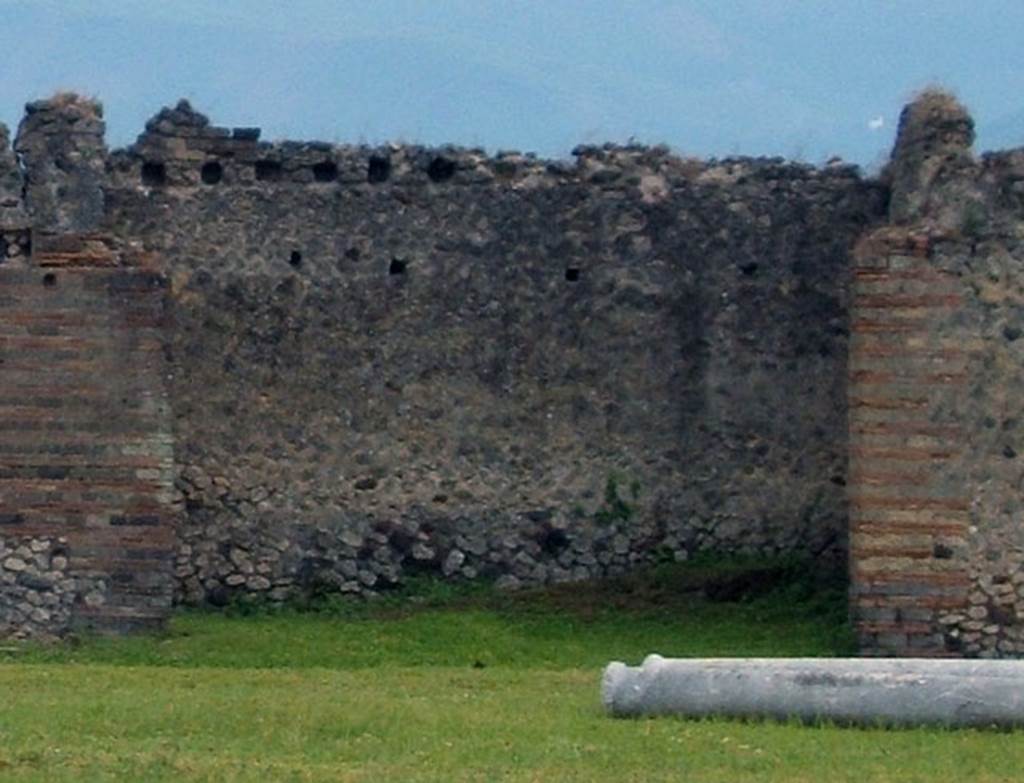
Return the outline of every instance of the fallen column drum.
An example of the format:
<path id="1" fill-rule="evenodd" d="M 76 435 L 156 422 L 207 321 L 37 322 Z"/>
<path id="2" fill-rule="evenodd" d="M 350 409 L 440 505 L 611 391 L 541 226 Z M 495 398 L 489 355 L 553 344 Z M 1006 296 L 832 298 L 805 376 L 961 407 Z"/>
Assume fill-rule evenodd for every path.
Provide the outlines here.
<path id="1" fill-rule="evenodd" d="M 918 659 L 669 659 L 650 654 L 638 668 L 614 661 L 605 668 L 602 680 L 602 702 L 613 716 L 675 715 L 689 717 L 725 717 L 792 719 L 868 725 L 939 724 L 953 726 L 1024 726 L 1024 661 L 1008 660 Z"/>

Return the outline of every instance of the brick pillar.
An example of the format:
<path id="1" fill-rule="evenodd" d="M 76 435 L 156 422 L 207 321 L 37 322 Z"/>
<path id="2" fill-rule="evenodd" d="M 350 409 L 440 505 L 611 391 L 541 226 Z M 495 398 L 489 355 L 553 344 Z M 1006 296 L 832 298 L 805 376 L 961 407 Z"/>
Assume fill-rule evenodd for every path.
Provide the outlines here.
<path id="1" fill-rule="evenodd" d="M 37 236 L 32 237 L 32 254 L 0 262 L 0 634 L 59 634 L 76 627 L 118 630 L 159 625 L 171 605 L 174 525 L 172 444 L 160 328 L 164 310 L 163 276 L 116 251 L 110 238 L 97 235 Z"/>
<path id="2" fill-rule="evenodd" d="M 966 335 L 960 276 L 934 263 L 931 251 L 937 236 L 897 227 L 878 230 L 859 244 L 854 259 L 849 390 L 850 462 L 849 466 L 851 609 L 863 654 L 947 656 L 939 614 L 966 608 L 969 580 L 964 548 L 971 515 L 963 463 L 965 440 L 960 411 L 967 386 L 967 362 L 979 346 Z"/>

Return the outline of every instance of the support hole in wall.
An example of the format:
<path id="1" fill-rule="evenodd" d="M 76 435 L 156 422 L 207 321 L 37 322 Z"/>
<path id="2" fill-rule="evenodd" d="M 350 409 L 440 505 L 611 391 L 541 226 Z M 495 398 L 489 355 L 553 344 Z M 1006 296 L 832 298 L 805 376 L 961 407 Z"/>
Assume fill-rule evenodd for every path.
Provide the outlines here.
<path id="1" fill-rule="evenodd" d="M 377 184 L 385 182 L 389 179 L 391 170 L 391 163 L 388 157 L 374 155 L 369 158 L 367 173 L 367 181 L 372 184 Z"/>
<path id="2" fill-rule="evenodd" d="M 336 163 L 332 161 L 323 161 L 313 166 L 313 174 L 316 182 L 326 183 L 335 181 L 338 177 L 338 168 Z"/>
<path id="3" fill-rule="evenodd" d="M 455 162 L 443 156 L 436 156 L 430 163 L 427 169 L 427 173 L 430 180 L 434 182 L 439 182 L 447 180 L 454 176 L 456 168 Z"/>
<path id="4" fill-rule="evenodd" d="M 302 254 L 297 250 L 293 250 L 290 254 L 289 259 L 289 263 L 292 267 L 297 269 L 301 266 L 302 262 Z"/>
<path id="5" fill-rule="evenodd" d="M 214 161 L 210 161 L 203 165 L 201 171 L 201 179 L 204 184 L 213 185 L 220 183 L 223 177 L 223 168 L 220 162 Z"/>
<path id="6" fill-rule="evenodd" d="M 942 560 L 951 559 L 955 553 L 951 547 L 942 543 L 936 543 L 933 547 L 933 558 Z"/>
<path id="7" fill-rule="evenodd" d="M 257 160 L 254 165 L 254 173 L 258 181 L 279 181 L 282 176 L 282 165 L 279 161 L 267 160 Z"/>
<path id="8" fill-rule="evenodd" d="M 43 275 L 42 282 L 45 287 L 55 287 L 57 280 L 55 274 L 50 272 Z"/>
<path id="9" fill-rule="evenodd" d="M 147 161 L 142 164 L 140 176 L 143 185 L 149 187 L 158 187 L 166 184 L 166 167 L 163 162 Z"/>
<path id="10" fill-rule="evenodd" d="M 745 276 L 754 276 L 757 272 L 759 268 L 759 264 L 755 262 L 750 262 L 748 263 L 739 265 L 738 270 Z"/>
<path id="11" fill-rule="evenodd" d="M 389 268 L 389 275 L 402 275 L 406 274 L 408 263 L 404 260 L 396 258 L 392 258 Z"/>
<path id="12" fill-rule="evenodd" d="M 575 267 L 570 267 L 565 269 L 565 277 L 566 281 L 573 282 L 579 281 L 580 277 L 580 269 Z"/>

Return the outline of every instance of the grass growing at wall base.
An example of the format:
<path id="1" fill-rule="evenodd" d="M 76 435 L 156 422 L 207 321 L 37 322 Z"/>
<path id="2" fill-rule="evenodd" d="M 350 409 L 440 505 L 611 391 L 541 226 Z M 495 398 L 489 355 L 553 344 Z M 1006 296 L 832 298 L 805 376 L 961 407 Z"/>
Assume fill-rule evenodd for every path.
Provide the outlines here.
<path id="1" fill-rule="evenodd" d="M 836 781 L 1015 780 L 1024 762 L 1024 735 L 994 732 L 888 731 L 721 721 L 615 720 L 605 717 L 598 703 L 599 669 L 613 657 L 635 662 L 652 649 L 669 655 L 842 654 L 849 650 L 842 589 L 773 566 L 712 564 L 682 569 L 667 568 L 602 586 L 564 586 L 553 590 L 507 595 L 421 584 L 415 594 L 367 605 L 330 603 L 319 613 L 290 611 L 226 615 L 191 612 L 177 616 L 165 636 L 124 640 L 84 639 L 71 648 L 25 648 L 0 663 L 0 781 L 206 780 L 229 781 Z"/>
<path id="2" fill-rule="evenodd" d="M 612 658 L 636 663 L 650 652 L 679 656 L 745 655 L 759 656 L 852 654 L 854 642 L 846 623 L 845 591 L 841 581 L 811 572 L 803 561 L 707 560 L 684 564 L 666 564 L 632 575 L 593 583 L 561 585 L 543 589 L 501 592 L 480 584 L 455 584 L 433 580 L 414 580 L 403 589 L 371 602 L 343 596 L 280 609 L 246 603 L 236 604 L 224 613 L 186 611 L 174 618 L 167 633 L 159 637 L 91 638 L 63 647 L 30 647 L 19 653 L 19 661 L 162 666 L 249 668 L 275 667 L 356 669 L 383 666 L 497 666 L 526 669 L 600 668 Z"/>

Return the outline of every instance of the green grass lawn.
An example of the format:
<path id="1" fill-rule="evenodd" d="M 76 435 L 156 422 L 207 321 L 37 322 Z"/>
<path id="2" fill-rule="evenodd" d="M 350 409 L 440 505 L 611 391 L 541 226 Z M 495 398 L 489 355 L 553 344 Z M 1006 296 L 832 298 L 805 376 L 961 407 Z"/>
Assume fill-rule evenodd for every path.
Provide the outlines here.
<path id="1" fill-rule="evenodd" d="M 579 585 L 516 595 L 434 589 L 368 606 L 335 602 L 314 613 L 282 612 L 183 613 L 162 637 L 85 640 L 58 648 L 4 646 L 0 655 L 0 781 L 206 780 L 225 781 L 855 781 L 1019 781 L 1024 779 L 1024 734 L 991 731 L 891 730 L 673 719 L 618 720 L 605 717 L 598 702 L 600 669 L 612 658 L 637 663 L 652 650 L 667 655 L 848 655 L 851 637 L 843 622 L 842 593 L 833 587 L 740 566 L 734 569 L 669 569 L 603 586 Z"/>

